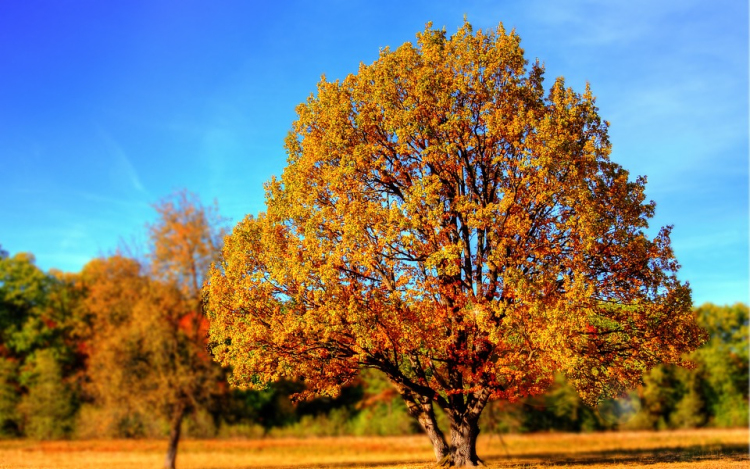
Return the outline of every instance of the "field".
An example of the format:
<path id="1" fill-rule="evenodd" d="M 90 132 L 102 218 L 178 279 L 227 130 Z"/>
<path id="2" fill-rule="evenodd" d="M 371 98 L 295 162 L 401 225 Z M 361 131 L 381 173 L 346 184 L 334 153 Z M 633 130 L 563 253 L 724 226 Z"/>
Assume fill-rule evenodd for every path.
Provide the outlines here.
<path id="1" fill-rule="evenodd" d="M 596 469 L 600 468 L 647 467 L 652 469 L 703 468 L 748 468 L 748 430 L 744 429 L 660 432 L 631 432 L 583 434 L 492 435 L 480 437 L 478 452 L 490 468 L 525 468 L 560 467 Z M 186 440 L 181 442 L 177 462 L 179 469 L 303 468 L 320 469 L 341 469 L 371 467 L 382 469 L 420 469 L 433 467 L 431 449 L 425 436 L 406 437 L 278 439 L 236 440 Z M 107 440 L 35 442 L 24 440 L 0 440 L 0 468 L 129 469 L 162 468 L 166 442 L 157 440 Z"/>

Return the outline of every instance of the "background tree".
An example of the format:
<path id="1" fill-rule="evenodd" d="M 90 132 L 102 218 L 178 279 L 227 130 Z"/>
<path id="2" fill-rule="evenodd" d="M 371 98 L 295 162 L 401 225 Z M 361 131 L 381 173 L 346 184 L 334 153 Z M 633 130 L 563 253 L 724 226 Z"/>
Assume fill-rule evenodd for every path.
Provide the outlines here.
<path id="1" fill-rule="evenodd" d="M 180 192 L 155 205 L 159 218 L 149 229 L 151 248 L 148 258 L 152 263 L 146 268 L 135 260 L 119 256 L 92 261 L 82 272 L 88 289 L 86 304 L 94 319 L 89 370 L 92 382 L 91 389 L 102 407 L 121 410 L 110 420 L 127 435 L 138 435 L 147 419 L 138 417 L 150 413 L 162 416 L 169 422 L 170 432 L 165 467 L 174 468 L 183 419 L 206 405 L 221 389 L 217 384 L 222 376 L 222 370 L 212 362 L 206 351 L 207 322 L 203 314 L 200 289 L 207 268 L 218 253 L 222 234 L 215 208 L 204 208 L 196 197 L 186 192 Z"/>
<path id="2" fill-rule="evenodd" d="M 0 258 L 0 429 L 3 434 L 17 435 L 22 432 L 37 438 L 55 438 L 72 435 L 74 414 L 77 410 L 84 364 L 74 337 L 78 296 L 76 289 L 76 275 L 57 272 L 45 273 L 35 265 L 34 255 L 20 252 L 11 257 L 2 251 Z"/>
<path id="3" fill-rule="evenodd" d="M 680 398 L 680 383 L 674 367 L 660 365 L 651 369 L 644 376 L 643 384 L 635 391 L 636 401 L 640 408 L 626 426 L 630 428 L 643 429 L 663 430 L 669 428 L 670 416 Z"/>
<path id="4" fill-rule="evenodd" d="M 513 403 L 502 401 L 491 402 L 483 414 L 484 424 L 497 431 L 504 432 L 525 432 L 558 431 L 574 432 L 610 430 L 616 427 L 620 411 L 614 401 L 608 400 L 599 403 L 595 408 L 585 405 L 573 386 L 565 380 L 561 374 L 556 374 L 553 383 L 543 395 L 530 396 Z"/>
<path id="5" fill-rule="evenodd" d="M 151 271 L 155 277 L 178 289 L 185 301 L 185 308 L 172 318 L 171 327 L 163 332 L 179 331 L 179 336 L 174 336 L 169 348 L 164 351 L 170 353 L 175 367 L 176 391 L 169 405 L 172 417 L 170 435 L 165 467 L 173 468 L 183 419 L 186 414 L 196 409 L 198 403 L 205 402 L 219 389 L 216 385 L 220 371 L 211 361 L 206 352 L 206 342 L 208 323 L 204 313 L 201 289 L 210 265 L 218 259 L 226 231 L 222 225 L 225 221 L 219 214 L 217 205 L 203 206 L 196 195 L 184 190 L 164 199 L 154 206 L 158 214 L 157 222 L 149 226 Z"/>
<path id="6" fill-rule="evenodd" d="M 377 61 L 340 82 L 320 81 L 316 94 L 297 108 L 298 117 L 286 142 L 289 163 L 281 177 L 267 184 L 267 213 L 241 221 L 227 239 L 222 261 L 213 268 L 207 288 L 213 354 L 225 365 L 233 365 L 233 384 L 257 388 L 280 378 L 303 378 L 308 386 L 301 395 L 334 394 L 364 366 L 380 370 L 392 382 L 433 443 L 437 460 L 463 467 L 480 463 L 475 451 L 479 416 L 489 399 L 514 399 L 543 392 L 552 382 L 555 371 L 562 372 L 588 403 L 638 383 L 643 372 L 663 361 L 681 363 L 680 353 L 694 349 L 704 337 L 692 317 L 689 287 L 678 280 L 667 226 L 652 239 L 645 233 L 655 205 L 644 201 L 645 178 L 630 180 L 626 171 L 609 159 L 608 124 L 600 119 L 590 90 L 578 95 L 558 78 L 545 96 L 542 67 L 537 63 L 527 69 L 518 35 L 503 30 L 473 32 L 467 23 L 453 37 L 427 27 L 414 44 L 383 51 Z M 433 405 L 442 407 L 450 420 L 450 446 L 437 425 Z"/>
<path id="7" fill-rule="evenodd" d="M 631 398 L 638 410 L 633 419 L 625 423 L 626 428 L 650 429 L 673 428 L 692 428 L 705 425 L 719 427 L 746 427 L 748 423 L 748 390 L 749 386 L 748 365 L 748 305 L 740 304 L 721 306 L 705 304 L 694 310 L 699 324 L 708 332 L 711 340 L 690 355 L 690 360 L 696 364 L 695 368 L 687 370 L 668 365 L 661 365 L 651 370 L 646 376 L 643 384 Z"/>
<path id="8" fill-rule="evenodd" d="M 176 285 L 186 297 L 192 302 L 196 312 L 202 312 L 201 287 L 212 263 L 217 260 L 225 237 L 227 233 L 223 225 L 226 220 L 220 216 L 216 203 L 210 206 L 204 206 L 195 194 L 182 190 L 153 205 L 159 217 L 155 223 L 148 226 L 151 250 L 148 256 L 151 263 L 152 273 L 158 278 Z"/>
<path id="9" fill-rule="evenodd" d="M 60 362 L 54 355 L 54 349 L 43 349 L 34 355 L 32 360 L 27 361 L 26 368 L 22 381 L 29 391 L 21 399 L 18 409 L 23 419 L 23 426 L 25 435 L 37 439 L 57 439 L 71 435 L 73 431 L 76 411 L 76 399 L 70 384 L 63 379 L 63 370 Z"/>
<path id="10" fill-rule="evenodd" d="M 747 305 L 738 303 L 731 306 L 719 306 L 711 304 L 704 304 L 696 310 L 699 324 L 707 330 L 710 336 L 709 342 L 703 347 L 695 352 L 692 357 L 698 364 L 697 372 L 703 376 L 705 383 L 704 394 L 711 424 L 718 426 L 748 426 L 748 408 L 750 379 L 749 368 L 748 326 L 749 318 Z"/>
<path id="11" fill-rule="evenodd" d="M 19 359 L 27 353 L 39 347 L 49 341 L 51 330 L 43 317 L 47 306 L 48 298 L 51 287 L 51 279 L 40 269 L 36 266 L 34 256 L 28 253 L 18 253 L 11 257 L 5 256 L 0 259 L 0 341 L 1 347 L 0 352 L 4 356 Z"/>
<path id="12" fill-rule="evenodd" d="M 155 372 L 146 349 L 146 331 L 153 318 L 148 317 L 151 312 L 158 318 L 162 313 L 151 305 L 150 279 L 143 274 L 141 265 L 135 260 L 116 255 L 108 258 L 93 260 L 84 267 L 81 274 L 87 292 L 84 307 L 91 316 L 91 332 L 87 342 L 89 353 L 87 374 L 89 378 L 87 389 L 93 400 L 103 410 L 96 415 L 94 434 L 128 437 L 144 436 L 148 415 L 159 415 L 154 410 L 154 401 L 159 401 L 161 392 L 154 377 Z M 146 325 L 139 323 L 139 319 L 148 321 Z M 136 316 L 138 310 L 145 314 Z"/>

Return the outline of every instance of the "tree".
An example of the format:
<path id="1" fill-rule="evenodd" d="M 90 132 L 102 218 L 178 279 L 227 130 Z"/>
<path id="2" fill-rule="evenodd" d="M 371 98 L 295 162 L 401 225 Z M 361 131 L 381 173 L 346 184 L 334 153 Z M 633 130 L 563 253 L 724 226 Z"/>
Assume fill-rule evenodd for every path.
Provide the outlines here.
<path id="1" fill-rule="evenodd" d="M 158 278 L 176 285 L 187 299 L 193 303 L 196 312 L 202 312 L 203 306 L 201 290 L 206 275 L 212 263 L 218 258 L 226 231 L 223 227 L 225 219 L 219 215 L 217 205 L 204 206 L 195 194 L 183 190 L 170 195 L 153 206 L 158 214 L 157 222 L 147 226 L 151 243 L 149 256 L 152 266 L 152 273 Z"/>
<path id="2" fill-rule="evenodd" d="M 47 306 L 51 285 L 51 278 L 36 266 L 34 256 L 28 253 L 18 253 L 11 257 L 0 255 L 0 355 L 20 359 L 33 350 L 42 346 L 49 341 L 51 329 L 43 317 Z"/>
<path id="3" fill-rule="evenodd" d="M 707 330 L 711 340 L 703 347 L 694 353 L 692 358 L 698 363 L 698 370 L 704 377 L 706 398 L 712 425 L 724 427 L 737 426 L 747 427 L 748 423 L 748 404 L 750 376 L 748 338 L 748 325 L 749 321 L 748 306 L 741 303 L 731 305 L 719 306 L 711 304 L 705 304 L 696 309 L 699 324 Z"/>
<path id="4" fill-rule="evenodd" d="M 158 322 L 164 311 L 154 307 L 150 281 L 137 261 L 116 255 L 103 259 L 95 259 L 85 265 L 80 275 L 87 292 L 84 302 L 84 309 L 90 314 L 91 333 L 86 337 L 89 354 L 87 374 L 90 380 L 86 389 L 96 403 L 104 410 L 96 419 L 98 428 L 93 434 L 127 437 L 143 436 L 145 416 L 159 415 L 161 410 L 158 405 L 167 390 L 160 387 L 161 381 L 155 378 L 164 370 L 157 370 L 152 361 L 161 357 L 151 354 L 146 340 L 152 322 Z"/>
<path id="5" fill-rule="evenodd" d="M 13 434 L 23 429 L 27 435 L 39 438 L 55 438 L 70 434 L 73 429 L 73 417 L 78 405 L 78 384 L 84 365 L 74 337 L 75 324 L 80 319 L 76 315 L 77 296 L 76 275 L 52 271 L 46 274 L 35 265 L 33 254 L 19 253 L 11 257 L 0 249 L 0 432 Z"/>
<path id="6" fill-rule="evenodd" d="M 61 365 L 54 355 L 53 349 L 44 349 L 35 354 L 25 381 L 29 391 L 21 400 L 18 410 L 24 416 L 24 434 L 36 439 L 57 439 L 71 435 L 73 428 L 76 409 L 75 402 L 75 397 L 69 385 L 64 381 Z"/>
<path id="7" fill-rule="evenodd" d="M 4 357 L 0 357 L 0 437 L 9 437 L 18 436 L 20 432 L 20 420 L 17 408 L 21 397 L 19 391 L 17 363 L 10 359 Z"/>
<path id="8" fill-rule="evenodd" d="M 90 362 L 91 388 L 99 403 L 122 411 L 113 417 L 113 423 L 130 435 L 138 435 L 139 419 L 132 416 L 158 415 L 169 421 L 170 431 L 165 467 L 174 469 L 183 418 L 209 402 L 220 389 L 217 385 L 223 372 L 210 358 L 206 350 L 207 322 L 203 314 L 200 287 L 207 269 L 218 253 L 223 233 L 214 209 L 204 208 L 196 197 L 185 191 L 166 198 L 155 206 L 159 216 L 156 223 L 149 226 L 151 245 L 149 256 L 151 266 L 145 267 L 135 260 L 118 255 L 93 261 L 85 267 L 82 275 L 88 289 L 86 304 L 94 319 Z"/>
<path id="9" fill-rule="evenodd" d="M 698 347 L 704 336 L 692 317 L 689 286 L 675 278 L 679 266 L 670 247 L 670 227 L 663 228 L 652 238 L 646 232 L 656 204 L 644 200 L 645 177 L 630 179 L 627 171 L 609 159 L 608 123 L 599 117 L 592 92 L 576 93 L 559 77 L 545 95 L 541 64 L 527 66 L 517 33 L 502 29 L 475 32 L 467 23 L 453 36 L 427 27 L 416 43 L 382 51 L 378 60 L 340 82 L 320 81 L 316 93 L 297 109 L 298 117 L 286 141 L 289 162 L 281 177 L 267 183 L 266 213 L 243 219 L 226 239 L 221 261 L 212 268 L 206 288 L 212 353 L 223 364 L 233 366 L 232 384 L 255 389 L 282 378 L 303 378 L 308 387 L 300 395 L 335 394 L 365 366 L 385 373 L 431 440 L 437 461 L 462 467 L 480 464 L 475 450 L 479 416 L 489 399 L 514 399 L 543 392 L 552 384 L 555 372 L 562 372 L 589 404 L 638 383 L 643 373 L 660 362 L 682 363 L 681 353 Z M 434 405 L 443 408 L 450 422 L 450 445 L 436 423 Z"/>
<path id="10" fill-rule="evenodd" d="M 680 383 L 675 372 L 675 368 L 660 365 L 653 368 L 644 374 L 643 385 L 636 390 L 638 412 L 626 423 L 625 427 L 631 429 L 663 430 L 669 428 L 670 417 L 679 399 Z"/>
<path id="11" fill-rule="evenodd" d="M 644 384 L 631 397 L 635 408 L 639 409 L 632 419 L 624 423 L 627 428 L 645 429 L 672 428 L 692 428 L 701 426 L 728 427 L 748 426 L 748 391 L 749 387 L 748 358 L 748 306 L 740 303 L 722 306 L 707 303 L 694 310 L 698 324 L 705 329 L 710 340 L 687 357 L 697 366 L 691 369 L 679 368 L 673 365 L 661 365 L 654 368 L 644 377 Z"/>
<path id="12" fill-rule="evenodd" d="M 179 389 L 171 406 L 172 421 L 165 467 L 169 469 L 174 469 L 181 424 L 184 416 L 195 409 L 198 402 L 204 402 L 219 389 L 215 385 L 221 372 L 211 361 L 206 351 L 206 341 L 208 325 L 203 309 L 201 288 L 210 265 L 218 258 L 226 231 L 222 226 L 225 220 L 219 215 L 216 203 L 212 206 L 203 206 L 196 195 L 183 190 L 164 199 L 154 206 L 159 216 L 156 223 L 148 227 L 151 244 L 150 257 L 153 276 L 176 287 L 181 292 L 187 306 L 181 313 L 174 326 L 178 325 L 185 343 L 179 350 L 190 351 L 174 357 L 179 385 Z"/>

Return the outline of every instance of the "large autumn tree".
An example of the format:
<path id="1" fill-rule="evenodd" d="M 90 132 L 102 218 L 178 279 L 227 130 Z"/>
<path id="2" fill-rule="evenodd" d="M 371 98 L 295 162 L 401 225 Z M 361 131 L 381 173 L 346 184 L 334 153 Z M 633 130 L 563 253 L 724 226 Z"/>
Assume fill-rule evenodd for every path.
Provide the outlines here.
<path id="1" fill-rule="evenodd" d="M 490 399 L 509 399 L 541 393 L 551 385 L 555 372 L 563 372 L 590 404 L 638 383 L 643 373 L 660 362 L 681 363 L 681 354 L 698 346 L 704 338 L 692 315 L 690 288 L 675 277 L 679 266 L 670 247 L 669 226 L 649 235 L 647 229 L 656 205 L 644 199 L 645 178 L 630 178 L 628 172 L 609 159 L 608 123 L 600 118 L 592 92 L 575 93 L 559 77 L 545 93 L 542 65 L 525 61 L 518 34 L 502 29 L 475 32 L 468 23 L 452 36 L 428 26 L 413 43 L 381 52 L 379 59 L 340 82 L 320 81 L 316 93 L 297 109 L 298 117 L 286 141 L 289 162 L 281 177 L 267 183 L 267 213 L 241 221 L 226 240 L 222 261 L 213 267 L 206 287 L 213 355 L 222 363 L 233 366 L 233 384 L 258 389 L 277 379 L 302 378 L 308 386 L 301 395 L 334 394 L 364 366 L 382 371 L 394 385 L 431 440 L 437 461 L 463 467 L 481 463 L 475 451 L 479 416 Z M 450 439 L 438 428 L 433 406 L 443 408 L 450 422 Z"/>

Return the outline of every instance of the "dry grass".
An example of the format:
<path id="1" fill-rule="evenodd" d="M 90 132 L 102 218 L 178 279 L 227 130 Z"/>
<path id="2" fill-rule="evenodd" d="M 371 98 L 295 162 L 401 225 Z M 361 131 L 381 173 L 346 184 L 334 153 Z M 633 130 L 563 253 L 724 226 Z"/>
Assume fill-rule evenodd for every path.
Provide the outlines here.
<path id="1" fill-rule="evenodd" d="M 587 434 L 552 434 L 488 436 L 479 439 L 478 452 L 490 468 L 536 468 L 559 467 L 595 469 L 602 468 L 641 467 L 653 469 L 750 468 L 748 453 L 748 429 L 663 432 L 630 432 Z M 433 467 L 433 454 L 425 436 L 386 438 L 326 438 L 238 440 L 186 440 L 181 443 L 177 461 L 179 469 L 301 468 L 322 469 L 341 469 L 371 467 L 382 469 L 424 469 Z M 22 440 L 0 441 L 0 468 L 69 469 L 134 469 L 162 467 L 166 442 L 154 440 L 102 440 L 59 442 L 34 442 Z"/>

